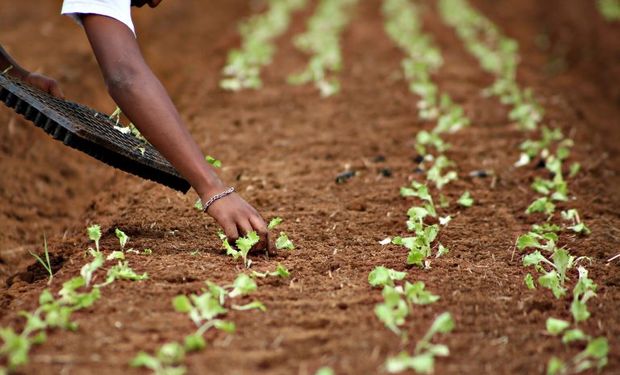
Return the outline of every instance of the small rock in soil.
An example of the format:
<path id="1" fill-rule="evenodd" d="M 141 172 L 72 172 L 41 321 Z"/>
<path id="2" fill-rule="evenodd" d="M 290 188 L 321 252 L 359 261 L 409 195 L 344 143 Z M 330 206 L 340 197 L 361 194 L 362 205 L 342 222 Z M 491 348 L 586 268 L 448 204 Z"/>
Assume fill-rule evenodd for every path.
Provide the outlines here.
<path id="1" fill-rule="evenodd" d="M 475 177 L 484 178 L 488 177 L 492 174 L 494 174 L 490 171 L 484 170 L 477 170 L 469 173 L 470 178 L 471 177 Z"/>
<path id="2" fill-rule="evenodd" d="M 422 155 L 418 155 L 412 159 L 414 160 L 413 161 L 418 164 L 422 163 L 424 160 L 424 156 Z"/>
<path id="3" fill-rule="evenodd" d="M 336 176 L 336 183 L 340 184 L 345 182 L 350 179 L 356 175 L 356 172 L 354 171 L 344 171 Z"/>
<path id="4" fill-rule="evenodd" d="M 388 168 L 383 168 L 379 169 L 379 174 L 384 177 L 391 177 L 392 175 L 392 170 Z"/>
<path id="5" fill-rule="evenodd" d="M 385 162 L 386 160 L 385 156 L 381 155 L 377 155 L 371 160 L 375 163 Z"/>

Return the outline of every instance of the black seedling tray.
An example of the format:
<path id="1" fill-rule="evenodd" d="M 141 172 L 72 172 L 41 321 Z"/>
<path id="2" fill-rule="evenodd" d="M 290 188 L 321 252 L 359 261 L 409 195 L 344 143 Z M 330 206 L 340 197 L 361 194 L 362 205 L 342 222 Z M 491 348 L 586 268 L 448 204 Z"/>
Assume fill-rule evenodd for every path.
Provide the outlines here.
<path id="1" fill-rule="evenodd" d="M 149 144 L 142 141 L 130 134 L 124 134 L 114 128 L 115 123 L 106 115 L 83 105 L 57 98 L 29 86 L 6 74 L 0 74 L 0 100 L 56 139 L 71 147 L 83 152 L 109 165 L 124 171 L 159 183 L 184 193 L 189 190 L 190 185 L 160 153 Z"/>

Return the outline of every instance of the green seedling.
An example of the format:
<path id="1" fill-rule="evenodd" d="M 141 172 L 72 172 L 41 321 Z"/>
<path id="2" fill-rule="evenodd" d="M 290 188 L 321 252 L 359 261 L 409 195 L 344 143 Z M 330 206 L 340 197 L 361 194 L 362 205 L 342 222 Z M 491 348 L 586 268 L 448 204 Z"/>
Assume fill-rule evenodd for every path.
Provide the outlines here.
<path id="1" fill-rule="evenodd" d="M 252 231 L 245 236 L 237 239 L 235 243 L 238 250 L 232 247 L 224 233 L 220 232 L 219 231 L 218 235 L 222 241 L 222 246 L 226 251 L 227 255 L 231 255 L 235 259 L 241 257 L 245 266 L 248 267 L 250 266 L 250 262 L 248 259 L 248 254 L 252 247 L 257 244 L 260 240 L 260 238 L 256 232 Z"/>
<path id="2" fill-rule="evenodd" d="M 394 286 L 394 281 L 402 280 L 406 277 L 407 273 L 405 272 L 401 272 L 381 266 L 377 266 L 374 270 L 370 272 L 368 276 L 368 280 L 371 286 L 375 287 L 380 286 Z"/>
<path id="3" fill-rule="evenodd" d="M 395 288 L 388 286 L 383 288 L 382 294 L 385 302 L 376 305 L 374 310 L 377 317 L 386 327 L 399 336 L 401 332 L 400 327 L 405 323 L 405 319 L 409 314 L 409 310 L 407 302 L 401 298 L 401 294 Z"/>
<path id="4" fill-rule="evenodd" d="M 98 252 L 100 251 L 99 244 L 99 242 L 101 238 L 101 228 L 100 226 L 95 224 L 87 228 L 87 233 L 90 240 L 95 242 L 96 250 Z"/>
<path id="5" fill-rule="evenodd" d="M 283 219 L 279 217 L 274 217 L 276 218 L 271 219 L 268 225 L 268 230 L 270 230 L 275 229 L 281 222 L 282 224 Z"/>
<path id="6" fill-rule="evenodd" d="M 84 280 L 85 286 L 89 285 L 92 279 L 94 272 L 102 266 L 104 262 L 103 254 L 100 252 L 93 251 L 91 248 L 90 253 L 94 259 L 89 263 L 85 264 L 81 269 L 80 274 Z"/>
<path id="7" fill-rule="evenodd" d="M 529 205 L 525 212 L 528 214 L 539 213 L 544 213 L 548 216 L 552 215 L 555 211 L 555 205 L 550 198 L 546 197 L 538 198 Z"/>
<path id="8" fill-rule="evenodd" d="M 321 367 L 316 371 L 315 375 L 335 375 L 335 374 L 334 370 L 329 367 Z"/>
<path id="9" fill-rule="evenodd" d="M 285 232 L 280 232 L 279 236 L 276 240 L 275 245 L 277 249 L 281 250 L 283 249 L 292 250 L 296 249 L 292 241 L 290 240 Z"/>
<path id="10" fill-rule="evenodd" d="M 572 223 L 572 225 L 567 227 L 574 232 L 583 235 L 590 235 L 591 231 L 581 220 L 578 211 L 575 209 L 569 209 L 561 212 L 561 216 L 564 221 L 568 221 Z"/>
<path id="11" fill-rule="evenodd" d="M 587 320 L 590 316 L 587 306 L 587 303 L 589 299 L 596 296 L 596 291 L 597 285 L 588 276 L 588 271 L 583 267 L 578 267 L 579 278 L 573 290 L 573 299 L 570 309 L 575 322 L 579 322 Z"/>
<path id="12" fill-rule="evenodd" d="M 470 191 L 465 191 L 458 200 L 457 202 L 460 206 L 465 207 L 470 207 L 474 204 L 474 200 L 471 196 L 469 192 Z"/>
<path id="13" fill-rule="evenodd" d="M 445 185 L 452 181 L 459 179 L 456 171 L 450 171 L 442 175 L 442 171 L 446 168 L 454 166 L 454 163 L 445 156 L 441 154 L 435 161 L 432 167 L 428 170 L 427 175 L 427 180 L 433 181 L 438 189 L 442 189 Z"/>
<path id="14" fill-rule="evenodd" d="M 256 309 L 261 311 L 263 312 L 268 311 L 266 307 L 262 302 L 258 301 L 254 301 L 244 305 L 238 305 L 232 304 L 231 307 L 234 310 L 243 311 Z"/>
<path id="15" fill-rule="evenodd" d="M 119 241 L 120 245 L 121 251 L 124 251 L 125 245 L 126 245 L 130 238 L 121 230 L 117 228 L 115 230 L 115 234 Z"/>
<path id="16" fill-rule="evenodd" d="M 413 356 L 406 352 L 402 352 L 397 356 L 388 358 L 386 365 L 387 372 L 396 373 L 411 369 L 418 373 L 429 374 L 433 372 L 434 368 L 435 357 L 440 356 L 449 356 L 449 348 L 445 345 L 432 343 L 433 338 L 439 333 L 446 334 L 450 332 L 454 329 L 454 321 L 450 313 L 445 312 L 437 317 L 425 335 L 416 345 Z"/>
<path id="17" fill-rule="evenodd" d="M 566 321 L 560 319 L 552 318 L 548 318 L 546 321 L 546 329 L 549 334 L 554 335 L 558 335 L 565 331 L 570 325 L 570 323 Z"/>
<path id="18" fill-rule="evenodd" d="M 116 280 L 120 280 L 141 281 L 148 279 L 148 275 L 146 272 L 142 274 L 138 274 L 129 266 L 128 262 L 119 261 L 117 265 L 113 266 L 109 269 L 107 273 L 106 282 L 102 286 L 110 284 Z"/>
<path id="19" fill-rule="evenodd" d="M 620 0 L 597 0 L 597 8 L 602 16 L 609 22 L 620 21 Z"/>
<path id="20" fill-rule="evenodd" d="M 45 235 L 44 236 L 44 253 L 45 259 L 43 259 L 38 255 L 32 252 L 29 253 L 36 259 L 38 263 L 42 265 L 47 272 L 48 272 L 49 276 L 47 284 L 50 285 L 53 279 L 53 272 L 49 255 L 48 247 Z"/>
<path id="21" fill-rule="evenodd" d="M 176 342 L 171 342 L 165 344 L 160 347 L 155 356 L 150 355 L 144 352 L 140 352 L 129 364 L 133 367 L 144 367 L 150 369 L 157 375 L 186 375 L 187 369 L 183 366 L 181 364 L 185 356 L 185 350 L 184 346 Z"/>
<path id="22" fill-rule="evenodd" d="M 278 263 L 276 267 L 276 270 L 271 272 L 265 272 L 263 273 L 255 271 L 252 271 L 252 275 L 253 277 L 264 278 L 269 276 L 276 277 L 286 278 L 290 277 L 290 273 L 288 269 L 284 266 L 282 264 Z"/>

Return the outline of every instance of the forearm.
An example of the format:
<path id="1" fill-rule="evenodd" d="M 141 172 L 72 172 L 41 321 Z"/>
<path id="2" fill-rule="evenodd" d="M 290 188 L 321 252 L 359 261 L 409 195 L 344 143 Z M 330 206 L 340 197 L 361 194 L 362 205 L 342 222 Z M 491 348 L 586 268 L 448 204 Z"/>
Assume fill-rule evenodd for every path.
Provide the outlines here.
<path id="1" fill-rule="evenodd" d="M 0 72 L 8 71 L 8 73 L 18 78 L 22 79 L 27 76 L 28 72 L 24 69 L 5 51 L 0 44 Z"/>
<path id="2" fill-rule="evenodd" d="M 123 112 L 140 131 L 145 138 L 186 178 L 202 197 L 206 197 L 222 189 L 223 185 L 212 168 L 204 160 L 204 156 L 184 125 L 175 107 L 162 85 L 147 66 L 142 66 L 138 69 L 134 69 L 120 66 L 120 70 L 126 69 L 131 70 L 130 74 L 120 74 L 116 76 L 111 73 L 104 74 L 110 94 Z"/>

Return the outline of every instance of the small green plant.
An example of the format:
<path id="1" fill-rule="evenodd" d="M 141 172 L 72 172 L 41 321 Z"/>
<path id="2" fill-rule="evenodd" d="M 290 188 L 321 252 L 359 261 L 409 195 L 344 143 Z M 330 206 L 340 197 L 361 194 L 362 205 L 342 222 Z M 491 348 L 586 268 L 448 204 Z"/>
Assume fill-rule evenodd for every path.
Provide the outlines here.
<path id="1" fill-rule="evenodd" d="M 222 163 L 221 160 L 219 160 L 209 155 L 205 156 L 205 158 L 206 162 L 208 163 L 215 168 L 220 168 L 222 167 Z"/>
<path id="2" fill-rule="evenodd" d="M 471 196 L 469 192 L 470 191 L 465 191 L 458 200 L 457 202 L 460 206 L 465 207 L 470 207 L 474 204 L 474 200 Z"/>
<path id="3" fill-rule="evenodd" d="M 38 255 L 32 252 L 29 253 L 36 259 L 38 263 L 42 265 L 49 275 L 48 281 L 48 285 L 52 283 L 53 277 L 53 272 L 49 255 L 48 247 L 45 235 L 44 236 L 44 255 L 45 259 L 43 259 Z"/>
<path id="4" fill-rule="evenodd" d="M 422 339 L 417 342 L 413 355 L 406 352 L 402 352 L 396 356 L 388 358 L 386 365 L 387 372 L 396 373 L 411 369 L 418 373 L 428 374 L 432 373 L 434 369 L 435 357 L 440 356 L 449 356 L 449 348 L 445 345 L 432 343 L 433 338 L 439 333 L 446 334 L 452 331 L 455 325 L 454 321 L 450 313 L 444 312 L 438 316 Z"/>

